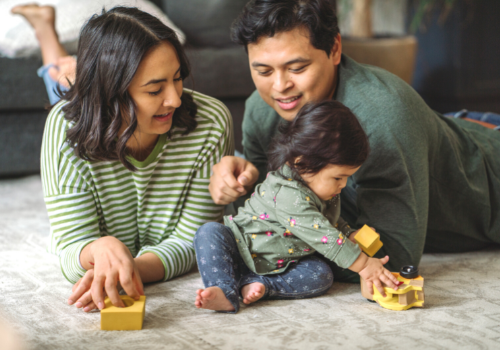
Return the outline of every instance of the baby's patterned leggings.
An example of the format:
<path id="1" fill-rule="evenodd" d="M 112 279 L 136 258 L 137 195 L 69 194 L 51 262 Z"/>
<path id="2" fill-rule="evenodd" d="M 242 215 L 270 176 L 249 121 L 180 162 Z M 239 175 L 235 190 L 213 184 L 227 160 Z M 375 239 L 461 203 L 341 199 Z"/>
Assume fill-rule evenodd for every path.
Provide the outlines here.
<path id="1" fill-rule="evenodd" d="M 333 283 L 333 274 L 328 264 L 318 257 L 312 256 L 304 258 L 281 274 L 260 276 L 254 273 L 245 264 L 238 250 L 234 236 L 230 228 L 218 223 L 208 223 L 199 228 L 194 239 L 194 244 L 199 270 L 205 287 L 219 286 L 235 309 L 234 313 L 239 311 L 239 298 L 241 294 L 241 289 L 244 285 L 256 282 L 262 283 L 266 290 L 263 299 L 295 299 L 315 297 L 326 293 Z"/>

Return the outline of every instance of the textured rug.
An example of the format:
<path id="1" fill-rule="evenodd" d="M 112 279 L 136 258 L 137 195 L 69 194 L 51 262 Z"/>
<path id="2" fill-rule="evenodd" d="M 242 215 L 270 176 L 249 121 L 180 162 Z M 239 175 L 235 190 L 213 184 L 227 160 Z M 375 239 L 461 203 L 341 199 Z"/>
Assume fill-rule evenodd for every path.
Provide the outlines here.
<path id="1" fill-rule="evenodd" d="M 100 313 L 86 314 L 66 304 L 72 286 L 61 275 L 56 257 L 46 253 L 49 226 L 42 197 L 40 177 L 32 177 L 0 181 L 0 317 L 23 341 L 24 349 L 277 349 L 388 349 L 500 349 L 500 251 L 496 250 L 457 254 L 429 254 L 424 256 L 420 268 L 421 275 L 425 278 L 425 308 L 397 312 L 384 309 L 376 304 L 368 302 L 360 295 L 359 285 L 335 283 L 327 295 L 315 299 L 292 301 L 263 301 L 242 309 L 237 315 L 222 314 L 194 308 L 195 289 L 203 287 L 197 271 L 171 281 L 146 286 L 147 303 L 143 331 L 100 331 Z M 4 338 L 0 337 L 0 349 L 5 349 Z"/>

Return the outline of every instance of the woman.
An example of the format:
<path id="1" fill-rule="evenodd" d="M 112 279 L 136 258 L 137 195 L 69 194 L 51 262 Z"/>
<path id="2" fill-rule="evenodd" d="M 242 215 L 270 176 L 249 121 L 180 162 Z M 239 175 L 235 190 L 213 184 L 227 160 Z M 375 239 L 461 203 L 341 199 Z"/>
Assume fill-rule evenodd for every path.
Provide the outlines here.
<path id="1" fill-rule="evenodd" d="M 50 251 L 59 255 L 63 275 L 75 285 L 68 301 L 87 312 L 97 307 L 102 310 L 106 294 L 115 306 L 124 306 L 118 295 L 119 284 L 132 297 L 137 298 L 144 293 L 142 283 L 167 280 L 189 271 L 195 262 L 192 240 L 197 228 L 205 222 L 219 220 L 222 215 L 222 207 L 214 205 L 208 190 L 211 167 L 225 155 L 232 154 L 234 149 L 230 114 L 222 103 L 205 95 L 183 89 L 183 81 L 189 74 L 189 65 L 182 47 L 173 31 L 156 18 L 135 8 L 117 7 L 92 17 L 81 31 L 75 81 L 49 115 L 45 129 L 41 154 L 43 188 L 51 226 Z"/>

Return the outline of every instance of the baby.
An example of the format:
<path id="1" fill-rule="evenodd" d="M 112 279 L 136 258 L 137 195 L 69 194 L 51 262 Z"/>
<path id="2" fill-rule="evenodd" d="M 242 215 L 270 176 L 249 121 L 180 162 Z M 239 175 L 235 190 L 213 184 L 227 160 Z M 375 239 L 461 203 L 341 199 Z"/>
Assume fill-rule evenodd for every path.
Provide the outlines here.
<path id="1" fill-rule="evenodd" d="M 331 100 L 304 106 L 291 123 L 283 124 L 270 150 L 269 163 L 271 171 L 264 182 L 256 186 L 255 191 L 235 216 L 225 216 L 224 225 L 217 223 L 209 223 L 202 226 L 195 235 L 194 242 L 199 270 L 206 289 L 197 291 L 195 307 L 219 311 L 236 313 L 239 309 L 239 297 L 246 305 L 261 299 L 292 299 L 314 297 L 326 293 L 333 283 L 332 270 L 324 259 L 328 259 L 342 268 L 347 268 L 358 273 L 366 281 L 368 289 L 373 293 L 373 284 L 384 295 L 383 284 L 396 289 L 397 280 L 383 265 L 389 261 L 388 255 L 381 259 L 371 258 L 364 254 L 354 240 L 356 232 L 340 216 L 340 192 L 346 185 L 347 179 L 359 169 L 368 156 L 369 146 L 367 137 L 358 121 L 349 109 L 337 101 Z"/>

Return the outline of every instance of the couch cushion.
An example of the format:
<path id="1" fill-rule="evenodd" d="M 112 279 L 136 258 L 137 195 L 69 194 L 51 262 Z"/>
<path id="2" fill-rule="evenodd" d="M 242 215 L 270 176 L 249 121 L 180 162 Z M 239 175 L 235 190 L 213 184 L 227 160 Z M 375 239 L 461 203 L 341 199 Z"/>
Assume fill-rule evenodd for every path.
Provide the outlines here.
<path id="1" fill-rule="evenodd" d="M 37 74 L 37 69 L 42 65 L 42 61 L 40 57 L 9 59 L 11 58 L 0 57 L 0 110 L 40 109 L 49 104 L 48 98 L 43 80 Z"/>
<path id="2" fill-rule="evenodd" d="M 226 47 L 224 46 L 233 45 L 230 39 L 230 27 L 232 23 L 240 13 L 248 0 L 163 0 L 163 9 L 174 23 L 186 34 L 187 44 L 195 46 Z"/>
<path id="3" fill-rule="evenodd" d="M 255 89 L 248 66 L 248 57 L 243 47 L 235 46 L 237 47 L 215 48 L 186 48 L 186 54 L 192 66 L 192 73 L 185 81 L 185 86 L 214 97 L 221 98 L 248 97 Z"/>
<path id="4" fill-rule="evenodd" d="M 185 40 L 184 35 L 166 16 L 157 6 L 150 2 L 145 0 L 55 0 L 50 2 L 56 9 L 56 28 L 60 41 L 68 47 L 70 53 L 75 53 L 81 28 L 88 20 L 93 15 L 101 12 L 103 8 L 110 9 L 118 5 L 125 6 L 136 7 L 159 18 L 162 22 L 176 31 L 179 38 L 183 44 Z M 10 0 L 8 1 L 0 1 L 0 13 L 2 17 L 0 21 L 0 54 L 9 57 L 29 57 L 39 52 L 39 46 L 32 27 L 28 23 L 22 16 L 11 14 L 10 9 L 15 5 L 23 4 L 29 2 L 25 0 Z"/>

